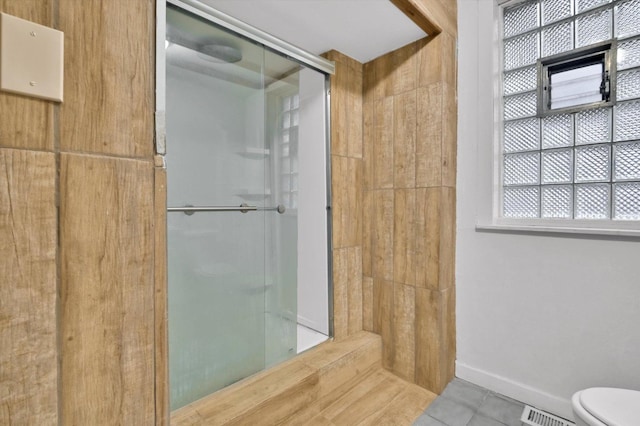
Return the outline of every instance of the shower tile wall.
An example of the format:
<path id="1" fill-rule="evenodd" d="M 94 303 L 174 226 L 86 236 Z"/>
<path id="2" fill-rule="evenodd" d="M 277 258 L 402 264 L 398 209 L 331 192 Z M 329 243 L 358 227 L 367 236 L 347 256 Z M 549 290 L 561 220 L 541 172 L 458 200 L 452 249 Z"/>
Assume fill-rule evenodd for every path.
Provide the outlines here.
<path id="1" fill-rule="evenodd" d="M 0 289 L 0 372 L 0 424 L 154 424 L 154 251 L 153 103 L 154 95 L 154 5 L 152 1 L 134 2 L 119 0 L 109 3 L 62 0 L 0 0 L 0 11 L 65 32 L 65 100 L 63 104 L 0 92 L 0 107 L 0 248 L 2 285 Z"/>
<path id="2" fill-rule="evenodd" d="M 453 376 L 455 353 L 454 288 L 456 101 L 455 29 L 428 40 L 420 40 L 363 65 L 333 50 L 326 57 L 336 62 L 337 70 L 332 79 L 332 161 L 334 304 L 335 337 L 341 339 L 362 328 L 380 334 L 383 339 L 383 365 L 403 378 L 439 393 Z"/>
<path id="3" fill-rule="evenodd" d="M 327 58 L 336 62 L 336 72 L 331 81 L 331 158 L 332 170 L 333 270 L 334 335 L 338 341 L 363 329 L 362 235 L 363 215 L 362 102 L 362 64 L 336 51 L 326 53 Z"/>
<path id="4" fill-rule="evenodd" d="M 363 241 L 364 328 L 383 335 L 383 365 L 403 378 L 439 393 L 453 376 L 455 353 L 454 295 L 455 169 L 456 131 L 455 38 L 446 32 L 433 38 L 418 41 L 374 60 L 364 65 L 364 218 Z"/>

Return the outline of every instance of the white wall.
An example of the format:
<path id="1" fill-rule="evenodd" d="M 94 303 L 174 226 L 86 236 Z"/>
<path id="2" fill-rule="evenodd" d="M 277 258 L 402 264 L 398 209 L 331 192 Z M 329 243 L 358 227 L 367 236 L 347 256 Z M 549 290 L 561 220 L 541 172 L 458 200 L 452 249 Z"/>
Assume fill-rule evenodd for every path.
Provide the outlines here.
<path id="1" fill-rule="evenodd" d="M 300 71 L 299 157 L 298 240 L 298 281 L 297 310 L 299 323 L 327 335 L 329 334 L 328 281 L 328 271 L 326 189 L 327 189 L 326 170 L 325 93 L 324 89 L 325 77 L 321 73 L 306 68 Z"/>
<path id="2" fill-rule="evenodd" d="M 457 251 L 456 279 L 457 291 L 457 376 L 548 411 L 571 418 L 570 397 L 577 390 L 594 386 L 607 386 L 640 389 L 640 240 L 609 237 L 516 233 L 478 232 L 474 225 L 491 210 L 493 125 L 493 82 L 494 4 L 492 0 L 459 0 L 459 85 Z"/>

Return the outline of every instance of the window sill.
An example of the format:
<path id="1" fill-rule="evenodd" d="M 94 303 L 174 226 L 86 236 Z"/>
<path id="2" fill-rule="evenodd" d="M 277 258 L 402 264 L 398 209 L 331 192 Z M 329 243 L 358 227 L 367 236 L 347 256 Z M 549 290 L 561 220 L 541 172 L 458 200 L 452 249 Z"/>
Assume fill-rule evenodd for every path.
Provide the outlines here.
<path id="1" fill-rule="evenodd" d="M 484 224 L 478 223 L 475 228 L 477 231 L 486 232 L 540 233 L 579 235 L 597 235 L 606 236 L 631 237 L 640 238 L 640 229 L 623 229 L 595 228 L 573 227 L 545 225 L 525 225 L 503 224 Z"/>

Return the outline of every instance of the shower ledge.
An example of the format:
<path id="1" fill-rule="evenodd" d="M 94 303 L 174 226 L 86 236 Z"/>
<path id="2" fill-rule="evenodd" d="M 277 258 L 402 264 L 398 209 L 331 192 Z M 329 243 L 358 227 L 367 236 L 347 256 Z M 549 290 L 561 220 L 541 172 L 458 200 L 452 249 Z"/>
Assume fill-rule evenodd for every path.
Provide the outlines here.
<path id="1" fill-rule="evenodd" d="M 171 425 L 226 424 L 280 424 L 301 410 L 323 400 L 327 406 L 352 387 L 364 375 L 376 369 L 381 369 L 382 344 L 380 336 L 366 332 L 360 332 L 340 342 L 328 341 L 318 346 L 274 367 L 250 377 L 175 411 L 171 415 Z"/>
<path id="2" fill-rule="evenodd" d="M 271 369 L 267 370 L 174 412 L 171 418 L 171 425 L 225 425 L 229 424 L 286 425 L 372 426 L 385 425 L 411 425 L 438 395 L 405 381 L 382 368 L 381 360 L 382 348 L 380 336 L 365 332 L 359 332 L 340 342 L 329 341 Z"/>

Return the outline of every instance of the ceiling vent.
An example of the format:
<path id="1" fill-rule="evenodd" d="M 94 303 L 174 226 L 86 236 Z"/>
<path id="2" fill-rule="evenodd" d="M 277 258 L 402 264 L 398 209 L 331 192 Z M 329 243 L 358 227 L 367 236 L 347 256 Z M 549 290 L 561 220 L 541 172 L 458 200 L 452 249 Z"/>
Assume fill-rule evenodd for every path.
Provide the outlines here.
<path id="1" fill-rule="evenodd" d="M 541 410 L 526 405 L 520 420 L 525 424 L 533 426 L 575 426 L 575 424 L 569 421 L 545 412 Z"/>

